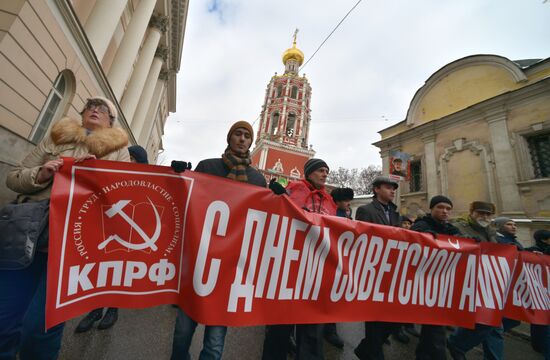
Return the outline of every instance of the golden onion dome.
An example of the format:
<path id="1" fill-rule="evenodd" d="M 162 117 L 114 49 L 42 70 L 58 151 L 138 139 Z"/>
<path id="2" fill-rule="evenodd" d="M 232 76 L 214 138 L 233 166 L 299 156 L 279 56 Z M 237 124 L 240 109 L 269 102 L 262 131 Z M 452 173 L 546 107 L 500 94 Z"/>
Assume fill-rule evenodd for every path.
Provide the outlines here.
<path id="1" fill-rule="evenodd" d="M 302 51 L 296 47 L 296 40 L 294 40 L 292 48 L 287 49 L 283 54 L 282 59 L 284 65 L 288 60 L 293 59 L 297 61 L 300 67 L 303 64 L 304 60 L 304 55 Z"/>

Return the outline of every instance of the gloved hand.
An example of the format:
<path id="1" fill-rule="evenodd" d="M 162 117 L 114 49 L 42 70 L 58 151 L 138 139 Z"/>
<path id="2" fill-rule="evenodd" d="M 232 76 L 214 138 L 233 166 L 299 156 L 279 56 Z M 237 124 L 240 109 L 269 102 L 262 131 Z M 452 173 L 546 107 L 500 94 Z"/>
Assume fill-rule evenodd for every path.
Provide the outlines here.
<path id="1" fill-rule="evenodd" d="M 286 190 L 285 189 L 281 184 L 277 182 L 275 178 L 272 178 L 269 184 L 269 189 L 271 189 L 273 193 L 277 195 L 281 195 L 286 194 Z"/>
<path id="2" fill-rule="evenodd" d="M 474 241 L 478 243 L 482 242 L 482 239 L 477 236 L 471 236 L 470 238 L 474 240 Z"/>
<path id="3" fill-rule="evenodd" d="M 193 165 L 189 162 L 173 160 L 170 165 L 173 170 L 177 173 L 181 173 L 185 171 L 186 170 L 190 170 L 192 166 Z"/>

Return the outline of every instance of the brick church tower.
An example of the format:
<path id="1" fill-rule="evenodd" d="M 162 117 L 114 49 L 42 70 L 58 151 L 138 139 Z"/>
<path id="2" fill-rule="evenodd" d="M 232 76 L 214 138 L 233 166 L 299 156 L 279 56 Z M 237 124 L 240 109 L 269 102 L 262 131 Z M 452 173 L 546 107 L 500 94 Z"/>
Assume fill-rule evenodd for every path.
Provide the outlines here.
<path id="1" fill-rule="evenodd" d="M 260 123 L 255 145 L 251 153 L 252 163 L 267 179 L 276 178 L 285 186 L 288 181 L 303 177 L 303 166 L 308 159 L 313 157 L 315 153 L 308 143 L 309 131 L 311 119 L 310 112 L 311 88 L 306 77 L 298 75 L 299 67 L 303 64 L 304 55 L 296 46 L 297 30 L 294 35 L 293 46 L 283 53 L 282 60 L 285 67 L 284 75 L 274 75 L 268 85 L 266 91 L 265 99 L 260 118 Z"/>

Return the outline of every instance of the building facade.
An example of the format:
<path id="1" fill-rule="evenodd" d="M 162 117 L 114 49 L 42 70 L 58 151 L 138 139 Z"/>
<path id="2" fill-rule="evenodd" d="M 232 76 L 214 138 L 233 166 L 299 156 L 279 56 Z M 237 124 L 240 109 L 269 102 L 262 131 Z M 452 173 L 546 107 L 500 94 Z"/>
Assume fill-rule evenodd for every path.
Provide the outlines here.
<path id="1" fill-rule="evenodd" d="M 373 145 L 380 148 L 384 174 L 389 172 L 389 154 L 393 151 L 400 151 L 411 155 L 409 180 L 401 182 L 398 199 L 402 214 L 414 214 L 428 210 L 428 201 L 433 195 L 444 194 L 453 199 L 455 216 L 465 215 L 471 202 L 475 200 L 490 201 L 496 205 L 497 214 L 514 218 L 520 225 L 520 239 L 526 243 L 530 242 L 532 232 L 541 228 L 550 228 L 550 58 L 514 61 L 495 55 L 474 55 L 457 60 L 436 71 L 415 94 L 410 104 L 406 119 L 379 132 L 382 139 Z"/>
<path id="2" fill-rule="evenodd" d="M 39 142 L 46 136 L 52 124 L 65 115 L 78 119 L 87 99 L 93 96 L 103 96 L 113 101 L 118 110 L 118 124 L 128 132 L 131 144 L 138 144 L 146 148 L 151 162 L 155 162 L 162 145 L 163 130 L 168 114 L 176 111 L 176 75 L 179 70 L 189 0 L 11 0 L 0 2 L 0 177 L 4 180 L 8 171 Z M 0 193 L 0 204 L 14 199 L 14 194 L 2 186 Z"/>
<path id="3" fill-rule="evenodd" d="M 301 178 L 305 162 L 315 154 L 312 147 L 308 145 L 309 131 L 311 120 L 310 110 L 311 94 L 311 87 L 305 75 L 299 76 L 299 68 L 304 60 L 304 55 L 296 46 L 296 36 L 295 34 L 293 46 L 285 51 L 282 58 L 285 70 L 283 75 L 274 75 L 267 86 L 265 99 L 260 117 L 260 122 L 254 149 L 251 154 L 252 165 L 265 175 L 268 181 L 272 178 L 277 178 L 282 184 L 286 184 L 289 180 Z"/>

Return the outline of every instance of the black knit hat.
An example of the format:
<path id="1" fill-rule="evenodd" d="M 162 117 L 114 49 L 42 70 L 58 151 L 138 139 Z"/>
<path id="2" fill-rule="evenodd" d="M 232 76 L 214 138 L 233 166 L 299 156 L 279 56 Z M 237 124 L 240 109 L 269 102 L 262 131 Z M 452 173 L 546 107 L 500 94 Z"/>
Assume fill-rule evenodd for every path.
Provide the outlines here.
<path id="1" fill-rule="evenodd" d="M 329 168 L 325 161 L 320 159 L 312 158 L 307 161 L 304 166 L 304 170 L 305 178 L 306 178 L 313 172 L 323 167 Z"/>
<path id="2" fill-rule="evenodd" d="M 534 234 L 534 239 L 538 242 L 545 240 L 550 238 L 550 230 L 536 230 Z"/>
<path id="3" fill-rule="evenodd" d="M 148 159 L 146 150 L 142 147 L 138 145 L 134 145 L 127 148 L 130 154 L 136 161 L 138 163 L 148 164 Z"/>
<path id="4" fill-rule="evenodd" d="M 331 195 L 333 199 L 335 202 L 342 201 L 348 201 L 353 200 L 354 196 L 354 192 L 353 189 L 349 188 L 337 188 L 333 190 L 332 189 Z"/>
<path id="5" fill-rule="evenodd" d="M 431 209 L 436 205 L 440 203 L 446 203 L 453 207 L 453 204 L 451 200 L 445 196 L 441 195 L 436 195 L 430 200 L 430 204 L 429 208 Z"/>
<path id="6" fill-rule="evenodd" d="M 411 224 L 413 223 L 412 219 L 407 216 L 402 216 L 404 215 L 400 216 L 400 223 L 402 223 L 406 221 L 411 223 Z"/>

